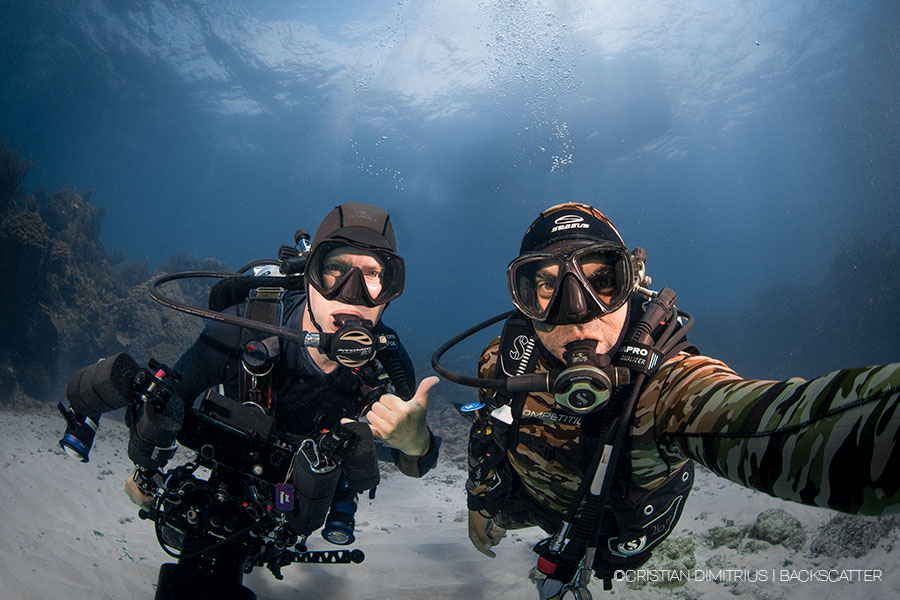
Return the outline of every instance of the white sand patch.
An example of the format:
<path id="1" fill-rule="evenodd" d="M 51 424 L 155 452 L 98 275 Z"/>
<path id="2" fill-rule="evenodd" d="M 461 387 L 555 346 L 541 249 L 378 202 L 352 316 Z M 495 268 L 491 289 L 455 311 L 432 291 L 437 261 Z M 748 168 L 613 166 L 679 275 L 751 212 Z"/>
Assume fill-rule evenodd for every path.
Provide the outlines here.
<path id="1" fill-rule="evenodd" d="M 126 429 L 115 421 L 103 419 L 88 465 L 67 458 L 57 445 L 64 423 L 51 409 L 28 413 L 0 411 L 0 600 L 41 600 L 53 598 L 152 599 L 159 565 L 173 560 L 158 547 L 151 522 L 141 520 L 121 489 L 131 466 L 126 455 Z M 244 581 L 262 599 L 313 597 L 324 599 L 536 599 L 538 594 L 527 576 L 537 561 L 530 547 L 545 535 L 537 529 L 510 532 L 490 560 L 473 549 L 467 536 L 463 471 L 449 464 L 441 464 L 421 480 L 407 478 L 386 467 L 374 501 L 362 497 L 357 515 L 356 544 L 367 556 L 361 565 L 293 565 L 283 568 L 284 581 L 276 581 L 266 569 L 256 569 Z M 733 598 L 738 595 L 756 600 L 893 599 L 900 597 L 900 553 L 891 551 L 897 532 L 891 533 L 880 545 L 860 558 L 815 557 L 808 551 L 812 537 L 835 513 L 771 499 L 699 470 L 696 485 L 674 537 L 694 533 L 698 571 L 707 578 L 708 559 L 741 573 L 742 580 L 700 581 L 696 570 L 683 585 L 665 589 L 647 587 L 637 590 L 618 582 L 611 597 L 596 580 L 590 586 L 595 598 Z M 751 525 L 762 510 L 779 507 L 801 520 L 809 539 L 799 552 L 775 544 L 753 554 L 705 544 L 701 534 L 730 520 L 739 525 Z M 811 582 L 798 580 L 824 569 L 838 574 L 863 569 L 880 573 L 880 581 Z M 315 533 L 308 542 L 312 550 L 337 550 Z M 759 580 L 764 571 L 769 580 Z"/>

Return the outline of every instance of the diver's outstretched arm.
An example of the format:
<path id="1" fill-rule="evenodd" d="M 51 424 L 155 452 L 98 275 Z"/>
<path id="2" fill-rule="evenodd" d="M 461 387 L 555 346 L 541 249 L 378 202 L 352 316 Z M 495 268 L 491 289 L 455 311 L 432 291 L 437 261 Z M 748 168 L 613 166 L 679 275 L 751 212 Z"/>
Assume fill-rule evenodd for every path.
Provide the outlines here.
<path id="1" fill-rule="evenodd" d="M 669 465 L 689 457 L 733 481 L 780 498 L 857 514 L 874 515 L 900 513 L 900 374 L 900 363 L 874 367 L 839 370 L 809 381 L 797 378 L 784 381 L 744 380 L 719 361 L 698 355 L 670 361 L 656 374 L 641 399 L 635 415 L 634 434 L 639 438 L 652 435 L 658 443 L 655 449 Z M 632 453 L 632 465 L 640 464 L 641 443 L 637 442 Z M 653 477 L 652 466 L 642 476 Z"/>

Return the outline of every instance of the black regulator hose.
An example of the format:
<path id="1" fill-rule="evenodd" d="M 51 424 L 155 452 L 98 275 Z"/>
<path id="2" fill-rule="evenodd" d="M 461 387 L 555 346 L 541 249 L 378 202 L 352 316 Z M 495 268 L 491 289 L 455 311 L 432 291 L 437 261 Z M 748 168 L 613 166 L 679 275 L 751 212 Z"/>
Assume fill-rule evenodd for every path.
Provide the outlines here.
<path id="1" fill-rule="evenodd" d="M 221 279 L 235 277 L 234 273 L 211 272 L 205 271 L 188 271 L 179 273 L 162 276 L 150 282 L 148 290 L 151 297 L 159 303 L 172 309 L 203 318 L 267 333 L 295 342 L 301 345 L 307 345 L 303 332 L 297 332 L 257 321 L 223 313 L 200 308 L 175 301 L 162 295 L 158 289 L 160 285 L 172 281 L 191 278 L 210 278 Z"/>
<path id="2" fill-rule="evenodd" d="M 408 381 L 402 364 L 399 356 L 397 352 L 392 352 L 378 356 L 387 374 L 397 393 L 397 395 L 405 400 L 411 399 L 415 392 L 411 388 Z"/>
<path id="3" fill-rule="evenodd" d="M 148 292 L 154 300 L 167 307 L 195 316 L 270 334 L 303 346 L 322 349 L 329 358 L 351 368 L 359 367 L 373 358 L 378 350 L 384 347 L 385 341 L 383 336 L 374 335 L 372 322 L 353 320 L 346 321 L 333 333 L 297 331 L 213 310 L 204 309 L 179 302 L 164 296 L 158 289 L 160 285 L 171 281 L 192 278 L 212 278 L 221 279 L 239 277 L 232 273 L 197 271 L 189 271 L 161 276 L 150 282 Z M 273 278 L 275 283 L 285 278 Z"/>
<path id="4" fill-rule="evenodd" d="M 498 322 L 506 319 L 516 313 L 515 309 L 498 315 L 470 328 L 454 337 L 438 348 L 432 356 L 431 363 L 434 370 L 441 376 L 455 383 L 475 388 L 506 389 L 507 385 L 505 380 L 469 377 L 451 371 L 439 364 L 440 358 L 451 348 L 470 336 Z"/>

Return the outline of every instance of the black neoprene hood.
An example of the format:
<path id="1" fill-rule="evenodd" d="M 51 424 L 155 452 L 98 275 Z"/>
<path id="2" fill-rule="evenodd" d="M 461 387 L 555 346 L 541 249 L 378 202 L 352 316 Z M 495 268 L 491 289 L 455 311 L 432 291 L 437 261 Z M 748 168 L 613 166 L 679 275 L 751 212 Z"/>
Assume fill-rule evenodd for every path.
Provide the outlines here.
<path id="1" fill-rule="evenodd" d="M 380 208 L 367 204 L 352 202 L 346 202 L 336 207 L 326 215 L 315 234 L 311 244 L 311 251 L 315 251 L 316 247 L 322 242 L 328 240 L 340 240 L 353 242 L 368 247 L 396 252 L 396 242 L 392 225 L 388 214 Z"/>

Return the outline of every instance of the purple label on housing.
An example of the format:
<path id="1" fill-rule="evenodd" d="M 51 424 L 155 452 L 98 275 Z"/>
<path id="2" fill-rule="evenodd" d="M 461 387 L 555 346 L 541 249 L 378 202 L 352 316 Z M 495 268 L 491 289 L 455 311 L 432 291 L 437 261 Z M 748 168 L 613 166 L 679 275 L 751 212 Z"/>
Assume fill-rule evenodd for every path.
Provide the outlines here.
<path id="1" fill-rule="evenodd" d="M 276 484 L 275 493 L 275 508 L 279 511 L 284 512 L 288 512 L 292 510 L 294 505 L 294 490 L 292 485 L 287 483 Z"/>

